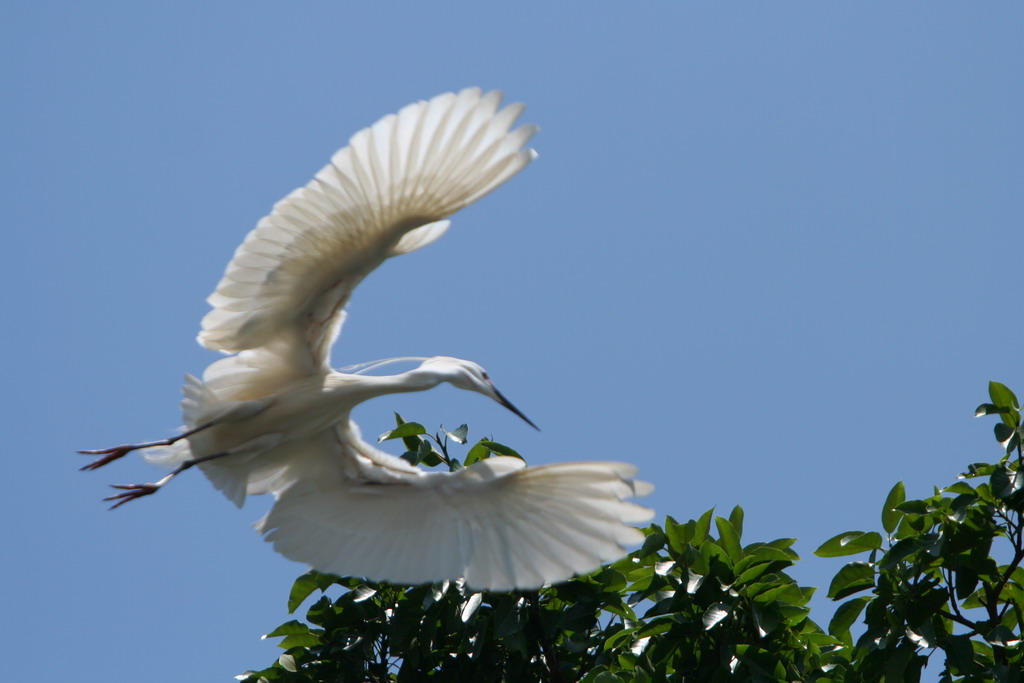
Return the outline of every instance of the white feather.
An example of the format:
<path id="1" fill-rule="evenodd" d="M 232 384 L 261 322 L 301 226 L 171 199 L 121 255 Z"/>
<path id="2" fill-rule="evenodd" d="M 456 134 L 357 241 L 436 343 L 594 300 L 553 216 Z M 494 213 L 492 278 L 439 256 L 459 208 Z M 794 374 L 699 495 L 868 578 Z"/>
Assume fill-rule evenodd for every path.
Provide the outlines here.
<path id="1" fill-rule="evenodd" d="M 474 588 L 496 590 L 530 589 L 592 571 L 605 562 L 622 556 L 628 546 L 643 541 L 642 533 L 628 524 L 651 516 L 652 512 L 623 499 L 637 488 L 632 480 L 621 478 L 633 468 L 615 463 L 562 464 L 528 468 L 516 458 L 495 457 L 455 473 L 432 473 L 392 484 L 364 484 L 341 480 L 331 483 L 306 479 L 281 492 L 271 511 L 256 527 L 280 554 L 326 571 L 406 584 L 428 583 L 462 576 Z M 580 505 L 574 492 L 583 485 L 593 505 Z"/>
<path id="2" fill-rule="evenodd" d="M 272 345 L 291 358 L 296 373 L 326 372 L 326 354 L 336 332 L 332 323 L 361 279 L 389 256 L 418 249 L 437 239 L 445 230 L 440 221 L 512 177 L 535 156 L 521 149 L 536 130 L 532 125 L 508 132 L 522 108 L 514 106 L 496 114 L 501 95 L 472 88 L 414 104 L 355 134 L 309 184 L 280 201 L 241 244 L 210 301 L 214 309 L 204 318 L 199 340 L 206 348 L 234 352 Z"/>

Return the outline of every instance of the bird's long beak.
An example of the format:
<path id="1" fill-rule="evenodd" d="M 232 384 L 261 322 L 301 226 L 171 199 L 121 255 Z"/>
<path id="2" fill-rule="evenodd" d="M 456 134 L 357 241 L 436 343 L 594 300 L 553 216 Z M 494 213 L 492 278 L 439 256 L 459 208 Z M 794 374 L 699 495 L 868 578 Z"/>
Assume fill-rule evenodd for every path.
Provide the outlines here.
<path id="1" fill-rule="evenodd" d="M 496 400 L 502 405 L 523 420 L 532 427 L 538 431 L 541 431 L 536 425 L 517 408 L 491 383 L 490 387 L 494 394 Z"/>

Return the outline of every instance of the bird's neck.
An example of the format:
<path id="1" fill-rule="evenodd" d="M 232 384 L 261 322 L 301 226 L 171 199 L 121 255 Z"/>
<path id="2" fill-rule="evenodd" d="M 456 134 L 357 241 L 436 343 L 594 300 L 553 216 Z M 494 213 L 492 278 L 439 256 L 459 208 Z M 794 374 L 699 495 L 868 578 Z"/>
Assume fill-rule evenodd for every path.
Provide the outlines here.
<path id="1" fill-rule="evenodd" d="M 347 399 L 352 406 L 378 396 L 399 393 L 406 393 L 429 390 L 440 384 L 443 380 L 438 374 L 421 367 L 403 373 L 387 376 L 356 375 L 334 372 L 328 375 L 324 384 L 324 391 L 340 399 Z"/>

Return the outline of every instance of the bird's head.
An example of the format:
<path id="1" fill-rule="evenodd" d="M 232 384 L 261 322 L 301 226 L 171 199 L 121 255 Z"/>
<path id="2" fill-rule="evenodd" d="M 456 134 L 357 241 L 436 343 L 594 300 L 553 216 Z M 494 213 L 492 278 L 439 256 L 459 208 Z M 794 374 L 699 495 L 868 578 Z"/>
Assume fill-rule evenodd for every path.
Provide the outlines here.
<path id="1" fill-rule="evenodd" d="M 478 392 L 496 401 L 515 414 L 535 429 L 539 431 L 538 427 L 497 390 L 487 373 L 481 366 L 474 362 L 456 358 L 443 356 L 436 356 L 428 359 L 421 364 L 420 368 L 434 375 L 441 381 L 447 382 L 458 388 Z"/>

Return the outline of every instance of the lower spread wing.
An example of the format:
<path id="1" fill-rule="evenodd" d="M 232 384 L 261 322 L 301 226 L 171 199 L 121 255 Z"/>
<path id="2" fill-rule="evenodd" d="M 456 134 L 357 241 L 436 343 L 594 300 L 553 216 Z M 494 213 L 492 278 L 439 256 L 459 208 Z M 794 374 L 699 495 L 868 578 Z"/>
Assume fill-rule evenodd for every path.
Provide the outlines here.
<path id="1" fill-rule="evenodd" d="M 634 481 L 635 467 L 619 463 L 570 463 L 526 468 L 519 459 L 499 457 L 481 461 L 456 473 L 431 473 L 386 484 L 304 480 L 283 491 L 257 529 L 285 556 L 324 571 L 405 585 L 463 578 L 471 588 L 498 590 L 532 589 L 590 571 L 625 554 L 628 546 L 643 542 L 643 533 L 630 525 L 650 519 L 652 512 L 625 499 L 649 493 L 650 485 Z"/>
<path id="2" fill-rule="evenodd" d="M 415 250 L 437 239 L 448 228 L 444 218 L 471 203 L 513 176 L 534 158 L 535 152 L 524 147 L 536 129 L 532 125 L 510 130 L 523 108 L 518 104 L 499 109 L 502 94 L 472 88 L 412 104 L 356 134 L 309 183 L 281 200 L 247 237 L 236 252 L 215 292 L 207 299 L 214 308 L 203 318 L 199 342 L 208 348 L 231 353 L 260 348 L 271 349 L 296 375 L 325 372 L 329 348 L 338 332 L 349 295 L 362 278 L 390 256 Z"/>

